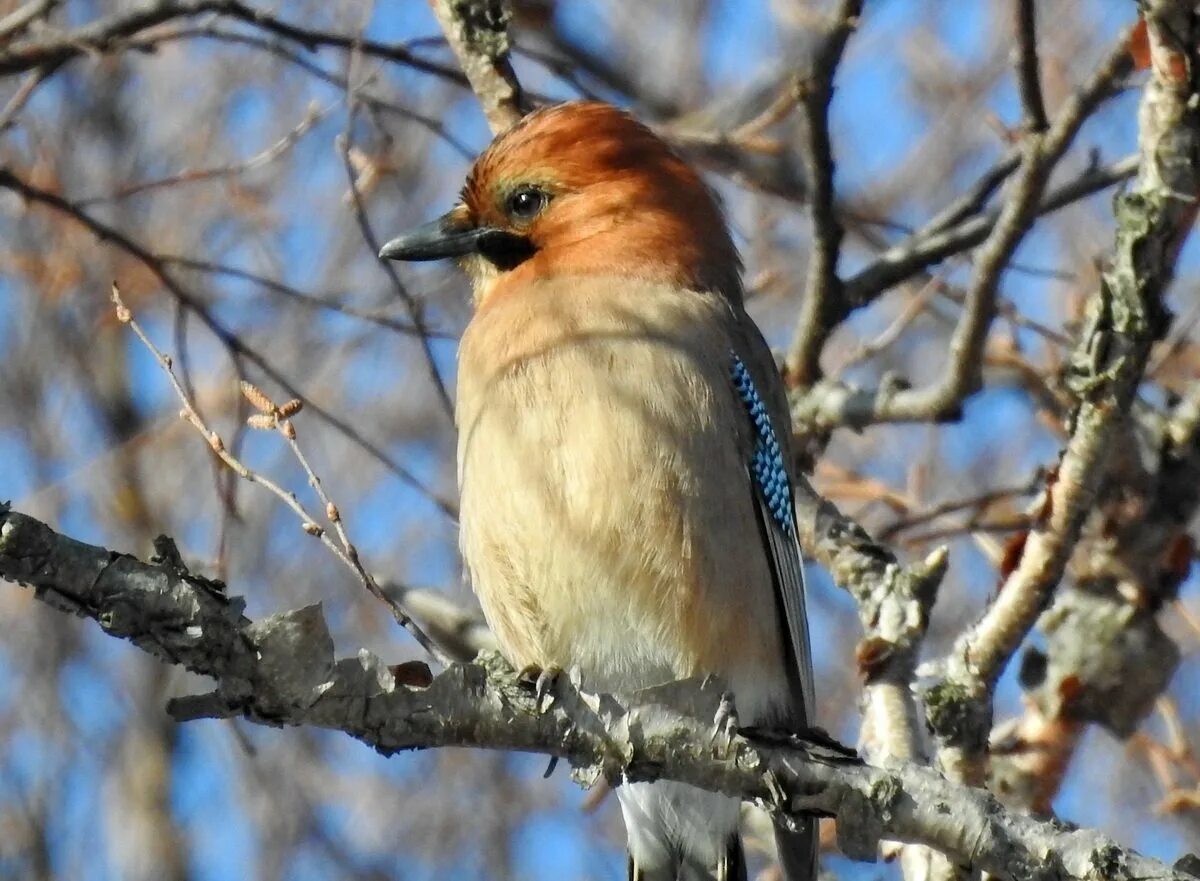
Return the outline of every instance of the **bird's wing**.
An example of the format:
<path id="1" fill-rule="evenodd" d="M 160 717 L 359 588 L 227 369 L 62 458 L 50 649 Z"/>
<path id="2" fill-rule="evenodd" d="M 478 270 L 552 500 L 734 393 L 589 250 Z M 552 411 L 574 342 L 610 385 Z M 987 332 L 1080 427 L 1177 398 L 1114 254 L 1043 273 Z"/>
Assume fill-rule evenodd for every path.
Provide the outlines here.
<path id="1" fill-rule="evenodd" d="M 805 599 L 805 583 L 796 527 L 793 488 L 795 463 L 791 451 L 791 424 L 785 389 L 767 344 L 748 316 L 735 305 L 736 323 L 730 369 L 733 388 L 746 414 L 748 430 L 744 444 L 748 475 L 755 498 L 760 530 L 771 567 L 783 641 L 789 654 L 788 671 L 793 697 L 788 723 L 798 728 L 808 725 L 815 711 L 814 683 Z M 774 823 L 778 857 L 787 881 L 814 881 L 818 875 L 818 830 L 815 818 L 800 817 L 790 821 L 777 818 Z"/>
<path id="2" fill-rule="evenodd" d="M 797 726 L 807 725 L 814 710 L 814 687 L 809 633 L 806 613 L 804 572 L 797 536 L 793 492 L 794 460 L 791 454 L 790 425 L 785 391 L 767 344 L 749 318 L 742 313 L 737 323 L 734 345 L 730 353 L 730 377 L 735 392 L 745 412 L 749 431 L 746 443 L 747 472 L 756 501 L 760 529 L 771 568 L 785 645 L 790 653 L 789 674 L 795 679 L 793 691 L 800 697 L 788 721 Z"/>

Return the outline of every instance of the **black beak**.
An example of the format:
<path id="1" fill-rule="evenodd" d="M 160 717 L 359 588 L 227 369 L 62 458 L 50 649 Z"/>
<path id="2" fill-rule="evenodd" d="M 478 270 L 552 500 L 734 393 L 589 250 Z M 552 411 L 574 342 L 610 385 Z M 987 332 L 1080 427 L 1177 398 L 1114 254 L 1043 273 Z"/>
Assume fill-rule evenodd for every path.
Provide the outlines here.
<path id="1" fill-rule="evenodd" d="M 480 239 L 492 230 L 485 227 L 475 228 L 464 228 L 461 222 L 450 213 L 386 242 L 378 254 L 385 259 L 411 261 L 425 261 L 464 256 L 478 251 Z"/>
<path id="2" fill-rule="evenodd" d="M 384 259 L 411 261 L 423 261 L 461 257 L 475 253 L 480 254 L 503 268 L 511 268 L 532 254 L 534 249 L 528 239 L 517 234 L 487 226 L 464 227 L 461 219 L 452 212 L 387 242 L 380 250 L 379 256 Z"/>

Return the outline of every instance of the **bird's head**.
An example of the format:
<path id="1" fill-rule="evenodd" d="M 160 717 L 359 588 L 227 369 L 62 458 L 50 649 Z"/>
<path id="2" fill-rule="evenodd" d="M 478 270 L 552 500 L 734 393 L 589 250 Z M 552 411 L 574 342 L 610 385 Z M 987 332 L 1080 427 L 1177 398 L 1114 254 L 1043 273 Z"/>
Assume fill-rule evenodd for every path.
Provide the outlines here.
<path id="1" fill-rule="evenodd" d="M 477 305 L 506 289 L 542 279 L 585 275 L 650 280 L 738 297 L 740 262 L 716 198 L 696 172 L 657 135 L 623 111 L 601 102 L 571 102 L 533 112 L 500 136 L 479 156 L 468 176 L 459 203 L 444 216 L 385 244 L 380 256 L 401 261 L 458 258 L 473 280 Z"/>

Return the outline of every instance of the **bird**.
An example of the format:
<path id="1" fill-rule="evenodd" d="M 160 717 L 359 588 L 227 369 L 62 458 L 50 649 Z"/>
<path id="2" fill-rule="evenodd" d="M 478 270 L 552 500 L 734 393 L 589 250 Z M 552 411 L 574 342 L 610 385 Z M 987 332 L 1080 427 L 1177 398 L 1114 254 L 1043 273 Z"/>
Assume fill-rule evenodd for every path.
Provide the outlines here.
<path id="1" fill-rule="evenodd" d="M 459 344 L 455 409 L 463 566 L 504 656 L 516 669 L 574 670 L 593 690 L 626 693 L 694 676 L 717 675 L 731 691 L 738 722 L 800 729 L 811 723 L 814 687 L 794 497 L 796 476 L 785 386 L 764 337 L 746 312 L 741 261 L 717 194 L 666 141 L 623 109 L 590 99 L 534 109 L 495 139 L 474 161 L 457 202 L 444 216 L 386 242 L 379 257 L 407 262 L 455 258 L 471 280 L 473 310 Z M 747 869 L 738 830 L 739 800 L 672 781 L 625 782 L 616 789 L 627 832 L 629 881 L 744 881 Z M 776 840 L 787 881 L 809 881 L 816 876 L 815 820 L 776 820 Z"/>

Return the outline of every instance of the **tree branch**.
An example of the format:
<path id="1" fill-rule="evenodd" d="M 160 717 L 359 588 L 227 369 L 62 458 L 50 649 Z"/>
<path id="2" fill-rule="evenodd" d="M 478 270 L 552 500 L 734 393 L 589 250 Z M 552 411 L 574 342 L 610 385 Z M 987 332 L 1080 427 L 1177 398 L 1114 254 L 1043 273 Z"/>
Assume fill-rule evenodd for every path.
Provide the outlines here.
<path id="1" fill-rule="evenodd" d="M 509 61 L 510 45 L 507 28 L 513 14 L 507 0 L 429 0 L 432 9 L 473 90 L 480 101 L 493 134 L 498 134 L 515 124 L 525 112 L 523 92 Z"/>
<path id="2" fill-rule="evenodd" d="M 866 394 L 870 421 L 897 421 L 942 420 L 958 418 L 963 401 L 982 385 L 983 352 L 995 310 L 998 285 L 1015 252 L 1036 221 L 1040 201 L 1052 173 L 1090 113 L 1111 90 L 1116 79 L 1128 65 L 1128 55 L 1122 43 L 1102 64 L 1084 87 L 1065 104 L 1046 133 L 1028 132 L 1021 148 L 1022 158 L 1011 191 L 976 257 L 973 277 L 964 297 L 963 312 L 951 338 L 948 362 L 940 380 L 926 388 L 910 389 L 897 386 Z M 849 413 L 862 404 L 855 395 L 847 395 L 836 401 L 835 407 Z"/>
<path id="3" fill-rule="evenodd" d="M 173 20 L 214 13 L 299 44 L 312 52 L 324 47 L 348 51 L 357 50 L 369 56 L 402 64 L 462 85 L 467 85 L 467 78 L 451 68 L 422 58 L 399 46 L 293 24 L 238 0 L 164 0 L 98 19 L 75 30 L 45 38 L 18 42 L 0 51 L 0 75 L 16 73 L 42 66 L 54 66 L 84 55 L 119 50 L 125 40 L 153 27 Z"/>
<path id="4" fill-rule="evenodd" d="M 1036 0 L 1016 0 L 1014 9 L 1016 41 L 1014 52 L 1018 88 L 1025 117 L 1024 123 L 1028 131 L 1038 133 L 1046 130 L 1049 124 L 1041 88 L 1036 29 Z"/>
<path id="5" fill-rule="evenodd" d="M 245 358 L 290 395 L 303 400 L 307 408 L 406 483 L 426 497 L 451 519 L 457 518 L 456 504 L 440 496 L 381 446 L 364 437 L 355 426 L 305 394 L 272 363 L 218 320 L 196 291 L 188 288 L 171 269 L 178 266 L 244 277 L 248 274 L 202 262 L 160 254 L 79 207 L 76 203 L 56 193 L 36 186 L 13 173 L 8 167 L 0 164 L 0 189 L 12 191 L 26 201 L 43 206 L 68 217 L 85 228 L 101 241 L 111 244 L 143 265 L 182 306 L 194 313 L 232 355 Z M 425 345 L 429 331 L 423 323 L 415 326 Z M 276 285 L 270 289 L 280 290 L 281 286 Z"/>
<path id="6" fill-rule="evenodd" d="M 846 281 L 844 287 L 847 302 L 851 310 L 867 305 L 888 289 L 953 255 L 960 253 L 983 242 L 999 220 L 999 210 L 960 217 L 944 228 L 925 231 L 887 250 L 869 265 Z M 1037 208 L 1037 217 L 1052 213 L 1069 204 L 1129 179 L 1137 170 L 1137 156 L 1130 156 L 1108 166 L 1090 167 L 1073 180 L 1050 191 Z M 1009 164 L 1008 160 L 999 164 L 998 171 L 1004 172 Z"/>
<path id="7" fill-rule="evenodd" d="M 946 548 L 938 548 L 923 561 L 902 568 L 889 549 L 871 539 L 858 524 L 838 511 L 835 506 L 815 493 L 807 481 L 800 479 L 796 491 L 797 524 L 805 552 L 819 561 L 855 600 L 864 634 L 854 652 L 863 680 L 861 743 L 868 761 L 884 765 L 897 761 L 925 763 L 920 735 L 920 715 L 913 689 L 917 661 L 937 592 L 948 565 Z M 903 848 L 901 859 L 906 879 L 918 877 L 911 865 L 928 861 L 930 855 L 922 848 Z"/>
<path id="8" fill-rule="evenodd" d="M 562 675 L 542 701 L 499 663 L 454 666 L 424 687 L 407 686 L 371 653 L 335 661 L 331 638 L 318 605 L 253 622 L 243 615 L 244 602 L 166 558 L 151 564 L 62 536 L 36 519 L 0 508 L 0 577 L 32 587 L 40 600 L 98 622 L 108 634 L 126 639 L 162 660 L 217 679 L 213 693 L 173 700 L 167 709 L 179 719 L 234 716 L 269 725 L 307 725 L 345 732 L 385 754 L 413 748 L 461 746 L 534 752 L 567 759 L 582 782 L 672 779 L 757 801 L 773 809 L 837 816 L 841 848 L 851 857 L 873 860 L 879 837 L 931 845 L 965 864 L 1007 879 L 1093 879 L 1115 877 L 1193 881 L 1188 875 L 1121 847 L 1097 832 L 1073 830 L 1006 811 L 989 794 L 952 785 L 933 772 L 907 763 L 881 768 L 863 764 L 823 736 L 777 738 L 763 731 L 713 737 L 712 724 L 723 690 L 716 682 L 673 684 L 628 697 L 588 694 Z"/>
<path id="9" fill-rule="evenodd" d="M 967 782 L 981 782 L 991 713 L 991 691 L 1008 661 L 1051 599 L 1105 478 L 1109 450 L 1131 406 L 1154 342 L 1164 334 L 1169 321 L 1162 299 L 1173 272 L 1176 255 L 1195 218 L 1200 172 L 1200 118 L 1189 102 L 1196 89 L 1184 61 L 1197 38 L 1190 3 L 1159 1 L 1145 11 L 1156 63 L 1141 103 L 1139 140 L 1141 164 L 1135 185 L 1116 200 L 1117 231 L 1113 257 L 1087 307 L 1087 320 L 1069 364 L 1067 381 L 1078 402 L 1068 440 L 1017 562 L 982 619 L 957 641 L 947 661 L 946 676 L 927 693 L 928 716 L 950 766 L 958 768 Z"/>
<path id="10" fill-rule="evenodd" d="M 862 0 L 841 0 L 821 39 L 808 74 L 798 86 L 803 110 L 805 143 L 803 155 L 808 182 L 813 242 L 795 338 L 786 358 L 784 375 L 789 384 L 807 387 L 820 377 L 819 357 L 829 332 L 835 325 L 842 293 L 837 267 L 843 232 L 835 207 L 833 150 L 830 140 L 828 112 L 833 93 L 833 81 L 847 42 L 857 26 L 862 9 Z"/>

